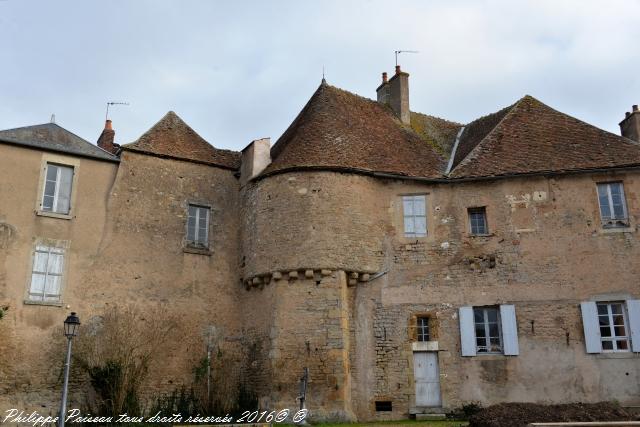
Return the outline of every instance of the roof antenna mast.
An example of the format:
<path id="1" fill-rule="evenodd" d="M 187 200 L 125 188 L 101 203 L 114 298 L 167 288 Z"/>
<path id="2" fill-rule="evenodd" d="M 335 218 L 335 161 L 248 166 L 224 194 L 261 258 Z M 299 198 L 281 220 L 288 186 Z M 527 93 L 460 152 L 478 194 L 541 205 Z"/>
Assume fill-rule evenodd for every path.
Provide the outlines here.
<path id="1" fill-rule="evenodd" d="M 110 106 L 115 105 L 127 105 L 125 106 L 131 105 L 127 102 L 123 102 L 109 101 L 106 106 L 106 111 L 105 120 L 108 120 L 109 108 Z"/>
<path id="2" fill-rule="evenodd" d="M 395 65 L 398 66 L 398 55 L 402 53 L 415 53 L 415 54 L 419 53 L 419 51 L 409 50 L 396 50 L 395 53 Z"/>

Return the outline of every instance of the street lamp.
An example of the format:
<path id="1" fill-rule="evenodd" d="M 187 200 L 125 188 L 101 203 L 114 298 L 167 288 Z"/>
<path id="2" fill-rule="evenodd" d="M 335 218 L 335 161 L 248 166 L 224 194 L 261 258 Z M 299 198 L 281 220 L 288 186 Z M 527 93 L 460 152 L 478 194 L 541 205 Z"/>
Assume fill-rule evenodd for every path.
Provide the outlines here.
<path id="1" fill-rule="evenodd" d="M 80 321 L 75 312 L 73 312 L 64 320 L 64 335 L 67 337 L 68 341 L 66 357 L 64 368 L 64 381 L 62 393 L 62 398 L 60 410 L 60 417 L 58 425 L 60 427 L 64 427 L 65 423 L 66 411 L 67 396 L 69 372 L 71 357 L 72 338 L 77 335 L 80 323 Z"/>

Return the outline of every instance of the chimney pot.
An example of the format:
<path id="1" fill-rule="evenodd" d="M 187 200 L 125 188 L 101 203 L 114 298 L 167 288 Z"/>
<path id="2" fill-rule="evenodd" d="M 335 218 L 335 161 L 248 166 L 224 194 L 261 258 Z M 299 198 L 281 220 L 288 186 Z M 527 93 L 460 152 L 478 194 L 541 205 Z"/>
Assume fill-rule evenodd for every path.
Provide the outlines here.
<path id="1" fill-rule="evenodd" d="M 112 130 L 112 121 L 109 119 L 107 119 L 105 123 L 105 130 Z"/>
<path id="2" fill-rule="evenodd" d="M 401 70 L 400 65 L 396 65 L 395 68 L 395 73 L 396 75 L 401 73 Z"/>
<path id="3" fill-rule="evenodd" d="M 633 105 L 632 107 L 632 111 L 634 112 L 638 112 L 639 110 L 637 103 L 636 105 Z"/>
<path id="4" fill-rule="evenodd" d="M 382 75 L 382 83 L 387 83 L 388 79 L 387 74 L 387 72 L 383 72 Z"/>

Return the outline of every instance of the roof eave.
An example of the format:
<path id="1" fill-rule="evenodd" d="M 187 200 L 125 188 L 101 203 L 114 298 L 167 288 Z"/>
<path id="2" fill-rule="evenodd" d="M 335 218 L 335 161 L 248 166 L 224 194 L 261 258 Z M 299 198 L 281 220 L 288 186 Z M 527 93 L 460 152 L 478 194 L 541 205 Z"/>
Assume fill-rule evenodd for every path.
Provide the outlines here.
<path id="1" fill-rule="evenodd" d="M 187 162 L 212 166 L 233 171 L 238 171 L 240 168 L 240 166 L 234 167 L 215 162 L 211 162 L 170 155 L 152 152 L 144 150 L 139 149 L 125 145 L 120 147 L 120 152 L 124 151 L 128 151 L 160 158 L 183 161 Z"/>
<path id="2" fill-rule="evenodd" d="M 18 146 L 29 149 L 36 150 L 59 153 L 63 153 L 69 155 L 101 161 L 116 163 L 120 163 L 120 159 L 114 155 L 112 158 L 108 157 L 103 157 L 87 153 L 83 153 L 71 150 L 66 150 L 58 148 L 50 147 L 45 147 L 41 145 L 22 141 L 18 141 L 5 138 L 0 138 L 0 143 L 4 143 L 10 145 Z"/>

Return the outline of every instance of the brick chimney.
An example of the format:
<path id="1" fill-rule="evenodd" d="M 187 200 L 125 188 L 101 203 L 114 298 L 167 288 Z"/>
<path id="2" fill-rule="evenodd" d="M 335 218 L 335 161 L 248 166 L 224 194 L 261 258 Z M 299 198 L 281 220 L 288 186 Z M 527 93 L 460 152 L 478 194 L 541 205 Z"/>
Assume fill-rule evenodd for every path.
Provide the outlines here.
<path id="1" fill-rule="evenodd" d="M 632 105 L 632 112 L 626 112 L 625 117 L 619 124 L 621 131 L 621 135 L 635 141 L 640 142 L 640 111 L 637 105 Z"/>
<path id="2" fill-rule="evenodd" d="M 409 74 L 402 71 L 399 65 L 396 65 L 394 76 L 387 80 L 387 76 L 384 72 L 382 84 L 377 88 L 377 96 L 378 102 L 388 104 L 394 112 L 404 124 L 410 124 L 409 89 Z"/>
<path id="3" fill-rule="evenodd" d="M 97 141 L 97 145 L 104 150 L 109 152 L 115 155 L 120 146 L 114 143 L 115 133 L 112 127 L 112 120 L 106 120 L 105 127 Z"/>

